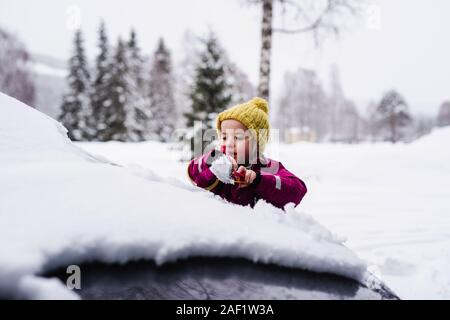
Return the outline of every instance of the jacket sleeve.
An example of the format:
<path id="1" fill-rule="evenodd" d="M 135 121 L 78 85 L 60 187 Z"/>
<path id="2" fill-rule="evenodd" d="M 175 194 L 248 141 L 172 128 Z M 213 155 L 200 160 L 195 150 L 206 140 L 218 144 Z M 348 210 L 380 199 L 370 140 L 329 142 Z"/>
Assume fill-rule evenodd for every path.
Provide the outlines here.
<path id="1" fill-rule="evenodd" d="M 254 187 L 258 197 L 263 199 L 275 206 L 283 209 L 286 204 L 292 202 L 297 206 L 307 192 L 307 188 L 304 182 L 299 178 L 290 172 L 279 162 L 275 163 L 278 167 L 275 173 L 267 172 L 264 170 L 261 171 Z"/>
<path id="2" fill-rule="evenodd" d="M 218 185 L 220 181 L 216 177 L 211 171 L 209 167 L 216 151 L 214 150 L 209 152 L 190 161 L 187 168 L 187 173 L 189 178 L 193 184 L 199 187 L 203 188 L 207 190 L 212 190 Z"/>

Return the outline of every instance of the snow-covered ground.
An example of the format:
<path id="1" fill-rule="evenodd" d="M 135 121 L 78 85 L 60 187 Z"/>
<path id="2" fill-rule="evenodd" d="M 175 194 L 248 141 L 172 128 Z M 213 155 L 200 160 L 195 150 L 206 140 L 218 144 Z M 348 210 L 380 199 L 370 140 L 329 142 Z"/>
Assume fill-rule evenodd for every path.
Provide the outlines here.
<path id="1" fill-rule="evenodd" d="M 303 178 L 308 186 L 308 193 L 296 211 L 306 212 L 334 232 L 347 237 L 346 244 L 371 265 L 375 265 L 374 271 L 402 298 L 435 299 L 450 299 L 450 128 L 443 128 L 411 144 L 393 144 L 385 143 L 350 145 L 301 143 L 280 146 L 277 151 L 279 159 L 289 169 Z M 77 145 L 91 152 L 104 155 L 122 164 L 151 169 L 161 175 L 186 180 L 186 164 L 176 161 L 179 155 L 166 145 L 153 142 L 137 144 L 109 143 L 82 143 Z"/>
<path id="2" fill-rule="evenodd" d="M 337 273 L 364 281 L 366 265 L 376 265 L 383 280 L 403 298 L 450 298 L 450 161 L 450 128 L 436 130 L 430 135 L 408 145 L 374 144 L 350 145 L 301 143 L 279 146 L 278 160 L 305 180 L 309 190 L 301 205 L 286 214 L 261 201 L 254 210 L 225 203 L 210 193 L 189 185 L 186 174 L 186 163 L 177 161 L 179 154 L 167 145 L 151 142 L 136 144 L 110 143 L 71 143 L 65 135 L 65 129 L 52 119 L 0 93 L 0 294 L 34 298 L 77 298 L 61 282 L 42 278 L 39 274 L 50 269 L 88 261 L 121 262 L 144 258 L 163 263 L 194 255 L 244 257 L 251 260 Z M 314 220 L 340 235 L 347 237 L 347 244 L 358 256 L 341 245 L 342 239 L 328 231 Z M 126 166 L 111 165 L 107 159 Z"/>
<path id="3" fill-rule="evenodd" d="M 126 263 L 133 260 L 151 259 L 160 264 L 192 256 L 243 257 L 255 262 L 270 263 L 322 272 L 330 272 L 353 278 L 369 285 L 371 278 L 367 270 L 367 264 L 342 244 L 342 238 L 334 235 L 308 215 L 290 206 L 286 213 L 260 200 L 255 209 L 229 204 L 206 191 L 190 185 L 186 178 L 186 164 L 177 162 L 164 144 L 150 143 L 127 145 L 115 143 L 105 144 L 75 145 L 67 138 L 65 129 L 57 122 L 36 110 L 0 93 L 0 296 L 24 298 L 78 298 L 59 280 L 42 278 L 41 273 L 61 267 L 91 261 Z M 110 162 L 107 157 L 116 162 L 135 162 L 132 166 L 123 167 Z M 94 156 L 83 149 L 89 149 L 105 156 Z"/>

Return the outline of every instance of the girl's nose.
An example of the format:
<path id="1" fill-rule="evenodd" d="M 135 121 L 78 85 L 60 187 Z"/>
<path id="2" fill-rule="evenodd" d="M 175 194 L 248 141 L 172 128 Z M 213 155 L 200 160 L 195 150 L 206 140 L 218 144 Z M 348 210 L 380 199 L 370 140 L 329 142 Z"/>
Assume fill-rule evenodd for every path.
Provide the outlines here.
<path id="1" fill-rule="evenodd" d="M 225 142 L 225 145 L 227 149 L 233 149 L 234 147 L 234 139 L 232 138 L 227 138 Z"/>

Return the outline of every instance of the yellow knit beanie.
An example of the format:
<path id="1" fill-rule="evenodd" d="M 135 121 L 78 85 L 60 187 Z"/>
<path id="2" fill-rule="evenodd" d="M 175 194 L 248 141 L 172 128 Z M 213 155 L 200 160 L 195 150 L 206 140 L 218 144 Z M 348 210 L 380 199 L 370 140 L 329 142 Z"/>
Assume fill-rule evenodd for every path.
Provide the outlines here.
<path id="1" fill-rule="evenodd" d="M 269 134 L 270 128 L 268 112 L 268 104 L 266 100 L 262 98 L 256 97 L 244 103 L 236 105 L 220 113 L 216 119 L 216 127 L 219 137 L 220 135 L 222 121 L 229 119 L 233 119 L 239 121 L 249 129 L 253 129 L 257 135 L 256 139 L 257 139 L 260 152 L 263 152 L 266 144 L 269 138 Z"/>

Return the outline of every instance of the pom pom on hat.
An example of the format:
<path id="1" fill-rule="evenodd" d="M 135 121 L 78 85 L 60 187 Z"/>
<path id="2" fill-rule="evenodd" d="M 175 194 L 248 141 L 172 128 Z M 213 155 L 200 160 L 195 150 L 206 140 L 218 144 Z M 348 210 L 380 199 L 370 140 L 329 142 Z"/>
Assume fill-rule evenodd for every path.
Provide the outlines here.
<path id="1" fill-rule="evenodd" d="M 252 99 L 247 103 L 253 104 L 258 108 L 262 110 L 263 111 L 268 114 L 268 104 L 266 100 L 262 98 L 258 97 L 256 97 Z"/>

